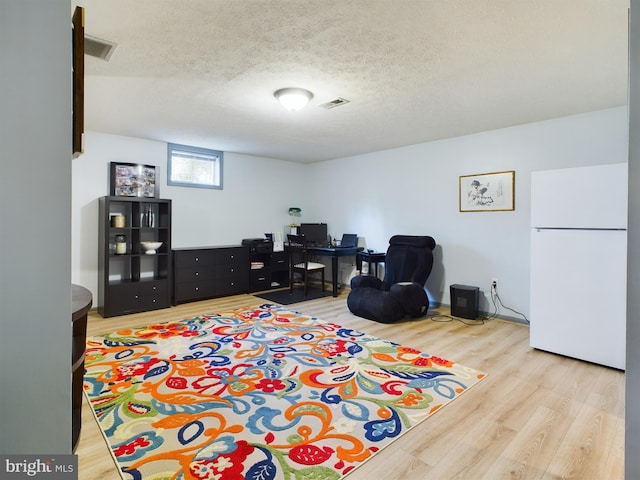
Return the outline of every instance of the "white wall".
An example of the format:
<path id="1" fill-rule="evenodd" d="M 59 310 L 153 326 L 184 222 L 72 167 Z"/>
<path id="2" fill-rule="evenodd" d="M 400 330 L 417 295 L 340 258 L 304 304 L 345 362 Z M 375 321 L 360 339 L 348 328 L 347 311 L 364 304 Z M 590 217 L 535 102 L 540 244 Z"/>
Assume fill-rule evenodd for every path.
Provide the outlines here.
<path id="1" fill-rule="evenodd" d="M 0 113 L 0 253 L 0 454 L 71 454 L 71 267 L 70 239 L 71 225 L 71 11 L 67 0 L 2 0 L 0 4 L 0 92 L 2 96 Z"/>
<path id="2" fill-rule="evenodd" d="M 393 234 L 431 234 L 438 243 L 434 270 L 427 284 L 432 303 L 449 304 L 449 285 L 453 283 L 476 285 L 486 292 L 491 278 L 498 278 L 500 295 L 505 305 L 529 315 L 529 199 L 530 171 L 627 161 L 627 109 L 621 107 L 440 141 L 427 143 L 308 165 L 227 153 L 224 162 L 224 191 L 167 186 L 164 177 L 166 170 L 166 143 L 89 132 L 86 141 L 86 153 L 73 164 L 74 204 L 73 220 L 74 232 L 73 280 L 95 292 L 97 284 L 97 198 L 108 193 L 108 161 L 119 161 L 159 165 L 161 178 L 160 197 L 174 199 L 173 247 L 236 244 L 243 238 L 261 236 L 265 232 L 283 228 L 288 222 L 288 206 L 301 206 L 303 222 L 327 221 L 330 234 L 340 237 L 342 233 L 358 233 L 364 246 L 385 251 Z M 515 212 L 460 213 L 458 203 L 458 176 L 515 169 Z M 354 269 L 347 260 L 340 270 L 340 281 L 347 282 Z M 482 298 L 481 309 L 490 310 L 487 300 Z M 504 309 L 502 315 L 519 318 Z"/>
<path id="3" fill-rule="evenodd" d="M 455 283 L 479 286 L 482 291 L 487 291 L 492 278 L 498 278 L 500 295 L 505 305 L 529 315 L 529 241 L 530 171 L 586 165 L 626 162 L 628 157 L 627 112 L 625 107 L 611 109 L 456 138 L 329 161 L 310 165 L 311 174 L 323 188 L 315 190 L 314 215 L 328 220 L 330 231 L 338 235 L 347 230 L 362 236 L 367 247 L 386 251 L 389 238 L 395 234 L 432 235 L 438 244 L 434 270 L 427 284 L 431 302 L 449 304 L 449 285 Z M 458 193 L 459 176 L 515 169 L 515 212 L 459 212 Z M 486 299 L 481 296 L 481 309 L 492 311 Z M 519 317 L 503 310 L 503 314 L 515 318 Z M 335 193 L 327 195 L 329 185 Z"/>

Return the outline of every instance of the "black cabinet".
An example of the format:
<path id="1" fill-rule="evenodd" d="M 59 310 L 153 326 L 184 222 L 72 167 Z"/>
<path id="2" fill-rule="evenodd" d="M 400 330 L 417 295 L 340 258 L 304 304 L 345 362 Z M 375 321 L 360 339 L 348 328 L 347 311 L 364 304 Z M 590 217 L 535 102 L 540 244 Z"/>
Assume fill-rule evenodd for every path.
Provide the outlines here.
<path id="1" fill-rule="evenodd" d="M 265 266 L 257 267 L 253 264 L 251 268 L 250 281 L 250 292 L 256 292 L 264 290 L 267 290 L 271 288 L 271 272 L 269 267 Z"/>
<path id="2" fill-rule="evenodd" d="M 271 258 L 271 264 L 272 286 L 274 288 L 289 286 L 289 261 L 288 252 L 284 251 L 279 251 L 277 252 L 273 252 Z"/>
<path id="3" fill-rule="evenodd" d="M 249 248 L 242 246 L 221 246 L 219 247 L 189 248 L 174 249 L 173 253 L 174 281 L 173 304 L 247 292 L 249 288 Z"/>
<path id="4" fill-rule="evenodd" d="M 218 247 L 216 251 L 215 290 L 216 296 L 221 295 L 228 295 L 238 293 L 246 293 L 248 290 L 248 277 L 247 273 L 249 261 L 249 255 L 247 247 Z"/>
<path id="5" fill-rule="evenodd" d="M 99 264 L 98 311 L 103 317 L 132 313 L 169 307 L 172 272 L 171 251 L 171 200 L 151 198 L 108 196 L 99 199 Z M 151 251 L 142 247 L 144 242 L 162 242 L 159 247 Z"/>
<path id="6" fill-rule="evenodd" d="M 173 252 L 174 270 L 174 298 L 173 303 L 175 304 L 187 301 L 202 299 L 211 296 L 215 286 L 215 251 L 212 249 L 180 249 Z"/>
<path id="7" fill-rule="evenodd" d="M 250 291 L 253 292 L 285 287 L 289 285 L 289 266 L 288 253 L 284 251 L 273 252 L 273 251 L 266 252 L 252 251 L 251 256 L 251 272 Z"/>

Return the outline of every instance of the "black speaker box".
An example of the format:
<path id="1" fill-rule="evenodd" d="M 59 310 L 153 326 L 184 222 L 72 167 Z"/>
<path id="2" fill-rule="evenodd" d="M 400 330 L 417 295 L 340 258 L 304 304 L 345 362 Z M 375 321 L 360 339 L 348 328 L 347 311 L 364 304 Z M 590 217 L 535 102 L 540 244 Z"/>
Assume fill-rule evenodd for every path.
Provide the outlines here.
<path id="1" fill-rule="evenodd" d="M 468 319 L 475 319 L 478 317 L 479 299 L 479 287 L 470 286 L 464 285 L 454 284 L 450 286 L 451 310 L 451 315 L 457 317 Z"/>

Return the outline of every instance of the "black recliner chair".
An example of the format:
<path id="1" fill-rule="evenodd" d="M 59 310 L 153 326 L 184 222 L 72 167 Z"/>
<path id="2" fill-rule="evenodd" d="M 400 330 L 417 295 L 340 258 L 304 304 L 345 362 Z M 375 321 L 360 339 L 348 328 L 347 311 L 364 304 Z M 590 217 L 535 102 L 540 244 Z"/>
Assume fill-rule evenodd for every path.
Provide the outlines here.
<path id="1" fill-rule="evenodd" d="M 424 289 L 424 285 L 431 272 L 433 264 L 433 253 L 436 243 L 432 237 L 426 236 L 395 235 L 390 239 L 385 261 L 385 274 L 383 280 L 371 275 L 360 275 L 351 279 L 351 291 L 348 296 L 347 303 L 349 310 L 358 316 L 383 323 L 395 323 L 406 316 L 419 317 L 427 313 L 429 301 Z"/>

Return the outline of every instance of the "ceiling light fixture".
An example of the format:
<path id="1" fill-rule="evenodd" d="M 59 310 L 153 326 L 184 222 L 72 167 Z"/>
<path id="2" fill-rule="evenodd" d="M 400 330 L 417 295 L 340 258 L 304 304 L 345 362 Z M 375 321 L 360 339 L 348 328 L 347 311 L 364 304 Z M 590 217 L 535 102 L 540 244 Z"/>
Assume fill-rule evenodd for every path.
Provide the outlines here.
<path id="1" fill-rule="evenodd" d="M 286 109 L 293 111 L 297 111 L 301 109 L 313 98 L 313 94 L 307 90 L 299 88 L 285 88 L 275 91 L 274 95 Z"/>

